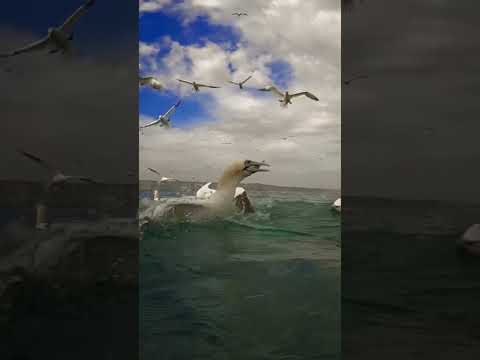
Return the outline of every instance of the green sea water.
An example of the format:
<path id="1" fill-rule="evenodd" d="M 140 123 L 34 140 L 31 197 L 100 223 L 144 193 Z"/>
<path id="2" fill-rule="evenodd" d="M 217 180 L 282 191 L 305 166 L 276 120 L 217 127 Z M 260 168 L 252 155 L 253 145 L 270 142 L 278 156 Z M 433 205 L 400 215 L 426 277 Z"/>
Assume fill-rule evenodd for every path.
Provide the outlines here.
<path id="1" fill-rule="evenodd" d="M 247 217 L 237 217 L 200 224 L 183 223 L 147 228 L 141 241 L 140 279 L 140 319 L 141 359 L 158 359 L 339 359 L 340 352 L 340 217 L 331 211 L 330 206 L 333 200 L 320 191 L 298 191 L 249 193 L 257 212 Z"/>

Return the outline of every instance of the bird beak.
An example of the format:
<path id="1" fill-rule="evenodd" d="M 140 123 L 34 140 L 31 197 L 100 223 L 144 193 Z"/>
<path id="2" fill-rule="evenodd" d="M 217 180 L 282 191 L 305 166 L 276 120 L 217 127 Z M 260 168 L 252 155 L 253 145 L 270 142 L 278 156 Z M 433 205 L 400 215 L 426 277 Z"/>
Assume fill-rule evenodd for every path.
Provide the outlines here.
<path id="1" fill-rule="evenodd" d="M 263 168 L 260 167 L 264 166 L 269 166 L 267 167 L 271 166 L 265 162 L 261 162 L 251 161 L 246 169 L 246 170 L 252 174 L 256 173 L 257 172 L 267 172 L 270 170 Z"/>

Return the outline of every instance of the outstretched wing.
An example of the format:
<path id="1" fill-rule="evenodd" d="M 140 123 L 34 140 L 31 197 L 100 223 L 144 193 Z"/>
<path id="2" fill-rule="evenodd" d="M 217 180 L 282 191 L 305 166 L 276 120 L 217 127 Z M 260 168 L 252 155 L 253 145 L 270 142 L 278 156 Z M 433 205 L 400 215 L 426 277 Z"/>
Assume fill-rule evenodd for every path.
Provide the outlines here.
<path id="1" fill-rule="evenodd" d="M 194 85 L 193 84 L 192 82 L 184 81 L 186 80 L 176 79 L 180 82 L 185 83 L 190 85 Z"/>
<path id="2" fill-rule="evenodd" d="M 73 26 L 78 20 L 81 17 L 85 14 L 90 7 L 94 5 L 95 1 L 96 0 L 88 0 L 81 6 L 65 21 L 63 25 L 60 26 L 60 30 L 66 33 L 71 33 Z"/>
<path id="3" fill-rule="evenodd" d="M 43 49 L 48 46 L 50 42 L 50 38 L 47 36 L 37 41 L 27 45 L 21 48 L 14 50 L 11 52 L 6 54 L 2 54 L 0 57 L 8 57 L 17 55 L 23 53 L 37 51 Z"/>
<path id="4" fill-rule="evenodd" d="M 152 168 L 148 167 L 147 169 L 152 172 L 160 176 L 161 176 L 159 172 Z"/>
<path id="5" fill-rule="evenodd" d="M 89 177 L 83 176 L 66 176 L 65 179 L 65 181 L 76 180 L 93 184 L 97 184 L 98 182 L 93 179 Z"/>
<path id="6" fill-rule="evenodd" d="M 227 81 L 230 83 L 236 85 L 238 85 L 238 83 L 231 81 Z"/>
<path id="7" fill-rule="evenodd" d="M 258 89 L 261 91 L 269 91 L 280 97 L 282 97 L 285 95 L 274 86 L 268 86 L 262 89 Z"/>
<path id="8" fill-rule="evenodd" d="M 252 76 L 251 74 L 250 76 L 246 78 L 246 79 L 241 82 L 243 84 L 247 82 Z"/>
<path id="9" fill-rule="evenodd" d="M 218 86 L 214 86 L 208 85 L 197 83 L 198 87 L 214 88 L 221 88 Z"/>
<path id="10" fill-rule="evenodd" d="M 54 172 L 54 170 L 51 165 L 47 163 L 47 162 L 32 154 L 22 150 L 18 150 L 18 152 L 26 157 L 40 165 L 47 170 L 51 172 Z"/>
<path id="11" fill-rule="evenodd" d="M 295 97 L 304 95 L 313 100 L 318 101 L 320 100 L 316 97 L 316 96 L 309 92 L 301 92 L 297 93 L 291 95 L 292 98 Z"/>
<path id="12" fill-rule="evenodd" d="M 158 119 L 156 120 L 151 122 L 144 125 L 140 126 L 140 130 L 141 129 L 153 126 L 159 123 L 160 121 L 160 119 Z"/>
<path id="13" fill-rule="evenodd" d="M 176 104 L 171 107 L 164 115 L 165 118 L 169 118 L 176 110 L 179 105 L 181 104 L 181 100 L 178 100 Z"/>
<path id="14" fill-rule="evenodd" d="M 355 76 L 351 78 L 344 81 L 345 84 L 349 84 L 351 82 L 355 80 L 367 78 L 369 77 L 366 75 L 358 75 L 356 76 Z"/>

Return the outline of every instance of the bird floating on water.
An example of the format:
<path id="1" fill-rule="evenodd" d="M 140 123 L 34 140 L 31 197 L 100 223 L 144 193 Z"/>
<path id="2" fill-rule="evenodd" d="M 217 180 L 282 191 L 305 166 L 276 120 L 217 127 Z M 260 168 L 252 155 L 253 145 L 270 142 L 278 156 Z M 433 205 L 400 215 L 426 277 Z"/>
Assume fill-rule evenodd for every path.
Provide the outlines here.
<path id="1" fill-rule="evenodd" d="M 139 77 L 139 87 L 141 87 L 147 85 L 151 87 L 156 90 L 160 91 L 163 90 L 163 87 L 159 80 L 154 77 L 148 76 L 150 77 Z"/>
<path id="2" fill-rule="evenodd" d="M 212 88 L 221 88 L 218 86 L 207 85 L 195 82 L 196 81 L 191 82 L 179 79 L 176 79 L 180 82 L 188 84 L 192 86 L 195 92 L 197 92 L 199 91 L 201 87 Z"/>
<path id="3" fill-rule="evenodd" d="M 159 207 L 155 206 L 142 213 L 140 219 L 142 223 L 157 222 L 164 220 L 190 221 L 207 220 L 213 217 L 230 215 L 234 212 L 236 204 L 234 202 L 236 190 L 242 180 L 258 172 L 270 171 L 263 166 L 270 166 L 265 162 L 258 162 L 250 160 L 243 161 L 235 161 L 226 168 L 221 177 L 217 182 L 216 191 L 206 200 L 194 200 L 182 198 L 178 199 L 173 199 L 167 203 Z"/>
<path id="4" fill-rule="evenodd" d="M 176 110 L 181 103 L 181 100 L 178 100 L 176 104 L 175 104 L 164 114 L 159 116 L 157 120 L 151 122 L 146 124 L 147 125 L 140 126 L 140 129 L 142 129 L 153 126 L 159 124 L 160 127 L 171 128 L 171 124 L 170 117 Z"/>
<path id="5" fill-rule="evenodd" d="M 60 51 L 62 54 L 71 53 L 71 48 L 70 41 L 73 40 L 73 34 L 72 30 L 74 25 L 87 11 L 90 7 L 94 5 L 95 0 L 88 0 L 73 13 L 61 26 L 49 28 L 48 33 L 44 38 L 20 48 L 14 50 L 5 54 L 0 54 L 0 57 L 9 57 L 24 53 L 38 51 L 47 48 L 52 48 L 49 52 L 51 54 L 56 53 Z"/>
<path id="6" fill-rule="evenodd" d="M 238 85 L 240 89 L 243 89 L 243 85 L 253 76 L 251 75 L 247 77 L 247 78 L 240 82 L 237 82 L 229 81 L 231 84 Z"/>
<path id="7" fill-rule="evenodd" d="M 51 177 L 46 186 L 47 191 L 53 190 L 67 182 L 77 181 L 91 183 L 96 184 L 98 182 L 90 177 L 85 176 L 81 176 L 65 175 L 59 170 L 54 169 L 49 163 L 42 159 L 37 156 L 22 150 L 18 150 L 20 154 L 26 157 L 35 162 L 41 166 L 50 173 Z"/>
<path id="8" fill-rule="evenodd" d="M 283 107 L 285 107 L 289 104 L 292 104 L 291 99 L 295 97 L 302 96 L 306 96 L 311 99 L 315 101 L 319 101 L 319 100 L 316 96 L 309 92 L 305 91 L 292 94 L 291 94 L 287 91 L 283 93 L 274 86 L 268 86 L 266 87 L 258 90 L 261 91 L 269 91 L 281 98 L 279 101 Z"/>

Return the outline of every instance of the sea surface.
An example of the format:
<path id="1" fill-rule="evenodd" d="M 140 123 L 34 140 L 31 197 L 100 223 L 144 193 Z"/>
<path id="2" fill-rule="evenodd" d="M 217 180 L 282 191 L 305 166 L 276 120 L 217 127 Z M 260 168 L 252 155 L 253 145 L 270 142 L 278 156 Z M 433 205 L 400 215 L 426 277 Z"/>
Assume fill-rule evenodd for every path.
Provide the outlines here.
<path id="1" fill-rule="evenodd" d="M 469 203 L 450 203 L 438 201 L 407 201 L 372 199 L 351 199 L 342 197 L 342 354 L 344 360 L 399 359 L 422 359 L 433 358 L 439 360 L 480 358 L 480 262 L 478 257 L 467 256 L 456 249 L 456 241 L 471 224 L 480 223 L 480 205 Z"/>
<path id="2" fill-rule="evenodd" d="M 334 200 L 321 191 L 273 191 L 249 192 L 257 213 L 244 217 L 240 216 L 201 224 L 183 223 L 156 226 L 147 229 L 140 243 L 140 322 L 141 356 L 142 360 L 157 359 L 239 359 L 340 359 L 340 273 L 341 267 L 340 216 L 331 210 L 330 205 Z"/>

